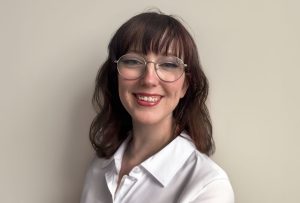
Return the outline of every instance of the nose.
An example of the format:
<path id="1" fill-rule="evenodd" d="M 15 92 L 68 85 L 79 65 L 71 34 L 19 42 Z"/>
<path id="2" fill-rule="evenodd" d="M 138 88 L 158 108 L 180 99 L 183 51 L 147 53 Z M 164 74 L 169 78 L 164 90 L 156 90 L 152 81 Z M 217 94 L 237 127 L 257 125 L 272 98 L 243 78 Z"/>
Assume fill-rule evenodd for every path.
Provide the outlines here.
<path id="1" fill-rule="evenodd" d="M 145 71 L 142 78 L 141 79 L 141 83 L 144 85 L 150 86 L 154 86 L 158 84 L 159 80 L 159 79 L 156 73 L 155 67 L 155 63 L 150 61 L 148 62 L 147 62 L 146 66 Z"/>

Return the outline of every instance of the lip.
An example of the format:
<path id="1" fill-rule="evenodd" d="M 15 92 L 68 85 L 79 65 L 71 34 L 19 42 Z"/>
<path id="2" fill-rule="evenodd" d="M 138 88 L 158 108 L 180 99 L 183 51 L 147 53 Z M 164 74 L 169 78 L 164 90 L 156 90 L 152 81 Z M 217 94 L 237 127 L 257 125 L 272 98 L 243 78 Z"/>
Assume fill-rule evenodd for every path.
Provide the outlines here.
<path id="1" fill-rule="evenodd" d="M 139 106 L 151 107 L 155 106 L 159 104 L 163 96 L 159 94 L 147 93 L 134 93 L 133 95 L 135 96 L 137 104 L 141 105 Z"/>

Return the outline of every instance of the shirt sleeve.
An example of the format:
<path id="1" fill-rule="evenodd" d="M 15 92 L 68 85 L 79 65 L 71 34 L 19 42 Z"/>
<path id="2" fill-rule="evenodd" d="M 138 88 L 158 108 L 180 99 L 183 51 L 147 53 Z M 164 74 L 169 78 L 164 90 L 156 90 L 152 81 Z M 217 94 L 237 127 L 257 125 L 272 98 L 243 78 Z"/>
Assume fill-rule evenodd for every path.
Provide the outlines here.
<path id="1" fill-rule="evenodd" d="M 216 180 L 208 184 L 203 188 L 198 196 L 192 201 L 189 203 L 234 203 L 234 193 L 231 185 L 229 181 L 229 180 L 224 179 L 222 180 Z"/>

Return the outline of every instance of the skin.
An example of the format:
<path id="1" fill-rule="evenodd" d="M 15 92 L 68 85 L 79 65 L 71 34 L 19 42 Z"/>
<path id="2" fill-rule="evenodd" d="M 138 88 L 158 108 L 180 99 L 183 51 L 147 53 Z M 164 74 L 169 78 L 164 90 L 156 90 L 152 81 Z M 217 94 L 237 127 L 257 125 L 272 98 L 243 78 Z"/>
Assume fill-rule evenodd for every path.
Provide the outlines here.
<path id="1" fill-rule="evenodd" d="M 172 114 L 179 101 L 185 94 L 188 87 L 184 74 L 177 80 L 171 83 L 167 83 L 160 80 L 156 74 L 153 63 L 148 63 L 146 72 L 143 77 L 135 80 L 128 80 L 119 75 L 118 80 L 119 95 L 121 102 L 132 118 L 133 126 L 133 135 L 132 139 L 129 143 L 123 157 L 119 176 L 118 185 L 123 175 L 128 174 L 134 166 L 138 165 L 149 157 L 157 152 L 171 141 L 174 122 Z M 153 53 L 149 53 L 144 57 L 148 61 L 157 61 L 157 55 Z"/>

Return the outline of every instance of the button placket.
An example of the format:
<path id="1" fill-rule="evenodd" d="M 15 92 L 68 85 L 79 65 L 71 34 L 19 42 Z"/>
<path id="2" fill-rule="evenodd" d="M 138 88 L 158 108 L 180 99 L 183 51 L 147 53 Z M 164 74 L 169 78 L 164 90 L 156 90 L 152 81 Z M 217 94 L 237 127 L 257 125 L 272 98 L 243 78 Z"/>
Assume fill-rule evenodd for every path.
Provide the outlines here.
<path id="1" fill-rule="evenodd" d="M 123 175 L 122 181 L 121 179 L 120 185 L 117 192 L 115 197 L 115 201 L 116 203 L 119 202 L 123 202 L 123 201 L 129 193 L 130 189 L 134 186 L 137 181 L 137 179 L 133 177 L 125 175 L 124 177 Z"/>

